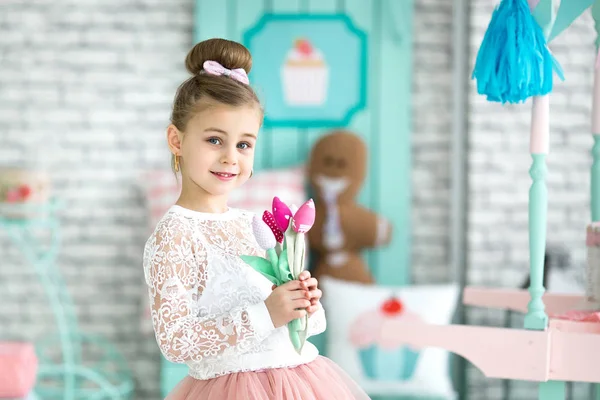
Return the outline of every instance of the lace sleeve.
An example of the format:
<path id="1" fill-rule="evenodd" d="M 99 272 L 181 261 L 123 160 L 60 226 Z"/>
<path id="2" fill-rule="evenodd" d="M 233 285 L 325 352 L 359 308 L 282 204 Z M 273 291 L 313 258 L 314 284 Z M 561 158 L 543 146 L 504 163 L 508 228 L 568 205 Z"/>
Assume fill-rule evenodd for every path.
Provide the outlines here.
<path id="1" fill-rule="evenodd" d="M 147 243 L 144 253 L 144 271 L 149 292 L 152 318 L 156 339 L 161 351 L 167 360 L 177 363 L 183 363 L 189 361 L 200 361 L 204 359 L 217 356 L 227 351 L 243 351 L 262 341 L 275 329 L 264 302 L 236 308 L 225 314 L 200 317 L 197 300 L 201 293 L 206 266 L 198 263 L 198 259 L 207 260 L 201 253 L 205 250 L 193 242 L 190 236 L 170 225 L 169 229 L 159 229 Z"/>
<path id="2" fill-rule="evenodd" d="M 308 318 L 308 325 L 307 336 L 314 336 L 320 334 L 326 330 L 326 321 L 325 312 L 323 308 L 322 304 L 319 303 L 319 309 L 313 314 Z"/>

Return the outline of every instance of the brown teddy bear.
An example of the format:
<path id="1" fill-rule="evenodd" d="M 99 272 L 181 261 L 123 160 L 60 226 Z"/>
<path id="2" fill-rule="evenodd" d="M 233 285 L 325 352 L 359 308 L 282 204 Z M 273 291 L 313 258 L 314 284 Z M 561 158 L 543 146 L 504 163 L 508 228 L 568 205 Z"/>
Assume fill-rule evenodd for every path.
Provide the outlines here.
<path id="1" fill-rule="evenodd" d="M 308 174 L 311 186 L 314 192 L 316 211 L 316 218 L 314 226 L 308 233 L 310 247 L 317 257 L 316 264 L 313 269 L 313 275 L 318 278 L 325 275 L 344 280 L 365 283 L 374 283 L 373 276 L 361 256 L 361 250 L 386 244 L 391 240 L 392 228 L 388 222 L 373 212 L 357 204 L 355 199 L 365 178 L 367 170 L 367 149 L 365 143 L 356 135 L 348 131 L 336 130 L 320 138 L 312 150 L 308 167 Z"/>

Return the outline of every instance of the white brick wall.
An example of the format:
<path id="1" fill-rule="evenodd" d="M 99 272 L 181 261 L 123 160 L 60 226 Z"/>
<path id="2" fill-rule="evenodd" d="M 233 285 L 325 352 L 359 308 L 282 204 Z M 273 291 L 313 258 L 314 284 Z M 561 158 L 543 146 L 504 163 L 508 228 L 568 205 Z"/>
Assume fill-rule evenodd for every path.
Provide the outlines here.
<path id="1" fill-rule="evenodd" d="M 192 41 L 192 0 L 36 1 L 0 3 L 0 164 L 29 163 L 47 166 L 55 179 L 56 190 L 69 204 L 64 213 L 64 244 L 59 264 L 77 304 L 82 329 L 107 335 L 132 362 L 141 399 L 158 398 L 158 354 L 153 338 L 138 341 L 141 281 L 140 253 L 146 234 L 140 198 L 134 187 L 137 171 L 169 162 L 163 138 L 173 92 L 185 75 L 181 62 Z M 528 145 L 529 106 L 504 107 L 486 102 L 471 86 L 469 124 L 469 279 L 471 283 L 514 287 L 527 272 L 527 194 L 530 183 Z M 416 282 L 444 281 L 450 278 L 448 246 L 449 159 L 451 119 L 451 2 L 444 0 L 416 0 L 414 70 L 413 199 L 413 277 Z M 569 246 L 576 261 L 583 258 L 583 228 L 588 218 L 588 175 L 591 139 L 589 134 L 594 31 L 588 14 L 552 45 L 567 74 L 567 82 L 558 83 L 552 102 L 552 131 L 548 181 L 550 202 L 548 240 Z M 0 337 L 34 338 L 52 328 L 52 321 L 42 288 L 3 235 L 1 244 L 0 287 L 4 296 L 0 308 Z M 471 64 L 492 11 L 493 1 L 473 1 L 471 7 Z M 486 399 L 498 398 L 499 382 L 483 379 L 478 371 L 471 369 L 472 387 Z M 469 313 L 471 323 L 499 324 L 501 313 L 474 310 Z"/>
<path id="2" fill-rule="evenodd" d="M 39 0 L 0 2 L 0 164 L 29 163 L 47 166 L 55 180 L 56 191 L 67 203 L 63 221 L 64 244 L 60 255 L 59 264 L 76 303 L 82 329 L 103 334 L 113 340 L 130 361 L 135 373 L 139 399 L 158 399 L 158 349 L 152 336 L 140 341 L 138 332 L 142 286 L 141 251 L 146 236 L 144 214 L 135 184 L 137 171 L 157 165 L 166 166 L 169 160 L 164 138 L 172 97 L 177 86 L 186 76 L 183 66 L 184 57 L 191 44 L 193 2 L 189 0 L 99 1 L 62 1 Z M 54 328 L 46 298 L 32 271 L 7 242 L 2 231 L 0 267 L 0 322 L 0 338 L 36 338 Z"/>
<path id="3" fill-rule="evenodd" d="M 414 19 L 414 41 L 413 120 L 412 150 L 413 164 L 412 186 L 413 196 L 413 206 L 412 221 L 413 228 L 412 275 L 414 282 L 447 282 L 450 278 L 448 233 L 449 235 L 449 165 L 452 116 L 452 55 L 451 51 L 452 29 L 452 3 L 447 0 L 416 0 L 415 4 Z"/>

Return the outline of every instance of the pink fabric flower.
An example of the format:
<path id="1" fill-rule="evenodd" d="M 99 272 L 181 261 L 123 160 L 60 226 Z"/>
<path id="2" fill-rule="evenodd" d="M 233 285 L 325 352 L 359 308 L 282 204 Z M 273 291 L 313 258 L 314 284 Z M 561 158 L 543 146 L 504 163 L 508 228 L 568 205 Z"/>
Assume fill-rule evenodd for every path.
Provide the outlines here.
<path id="1" fill-rule="evenodd" d="M 278 243 L 283 243 L 284 238 L 284 234 L 280 231 L 279 227 L 278 227 L 274 217 L 269 211 L 264 211 L 262 220 L 267 224 L 273 233 Z"/>
<path id="2" fill-rule="evenodd" d="M 293 221 L 293 228 L 295 232 L 300 233 L 307 233 L 312 227 L 315 221 L 315 209 L 314 200 L 310 199 L 300 207 L 294 216 Z"/>
<path id="3" fill-rule="evenodd" d="M 292 216 L 294 216 L 298 210 L 298 207 L 294 204 L 293 203 L 290 207 L 290 209 Z"/>
<path id="4" fill-rule="evenodd" d="M 283 232 L 287 231 L 290 221 L 290 220 L 293 215 L 291 211 L 288 206 L 277 197 L 273 197 L 272 208 L 273 214 L 276 223 L 280 230 Z"/>

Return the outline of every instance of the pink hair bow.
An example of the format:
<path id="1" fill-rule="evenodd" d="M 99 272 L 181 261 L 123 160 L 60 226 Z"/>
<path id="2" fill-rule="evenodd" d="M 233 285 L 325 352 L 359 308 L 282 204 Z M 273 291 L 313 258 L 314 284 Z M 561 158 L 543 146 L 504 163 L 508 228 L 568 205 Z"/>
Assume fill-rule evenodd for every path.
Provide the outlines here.
<path id="1" fill-rule="evenodd" d="M 228 76 L 236 80 L 245 84 L 249 84 L 249 80 L 245 70 L 243 68 L 229 69 L 226 68 L 219 63 L 215 61 L 208 60 L 203 63 L 203 70 L 207 73 L 214 75 L 221 75 Z"/>

